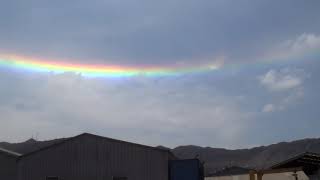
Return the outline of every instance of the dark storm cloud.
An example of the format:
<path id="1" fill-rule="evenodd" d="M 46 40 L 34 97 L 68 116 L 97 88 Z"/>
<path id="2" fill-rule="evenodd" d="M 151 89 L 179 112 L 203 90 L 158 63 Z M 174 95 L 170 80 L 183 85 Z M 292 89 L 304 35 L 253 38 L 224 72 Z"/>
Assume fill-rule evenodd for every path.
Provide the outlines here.
<path id="1" fill-rule="evenodd" d="M 136 1 L 118 1 L 114 0 L 108 1 L 97 0 L 91 1 L 40 1 L 34 0 L 28 1 L 13 0 L 1 2 L 0 11 L 0 51 L 9 52 L 38 56 L 63 58 L 80 59 L 84 61 L 93 61 L 93 59 L 100 59 L 106 63 L 129 64 L 155 64 L 200 63 L 211 61 L 220 56 L 226 56 L 233 61 L 257 59 L 262 51 L 280 42 L 300 35 L 305 32 L 310 33 L 320 32 L 320 26 L 316 18 L 320 16 L 318 9 L 320 1 L 295 1 L 286 0 L 277 2 L 271 1 L 254 1 L 204 0 L 200 1 L 180 0 L 148 1 L 144 0 Z"/>

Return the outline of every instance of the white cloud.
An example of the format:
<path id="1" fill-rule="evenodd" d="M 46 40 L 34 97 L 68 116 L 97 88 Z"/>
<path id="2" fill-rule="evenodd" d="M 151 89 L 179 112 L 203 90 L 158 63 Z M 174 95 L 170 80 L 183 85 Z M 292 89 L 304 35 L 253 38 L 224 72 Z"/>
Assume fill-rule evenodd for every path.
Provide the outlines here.
<path id="1" fill-rule="evenodd" d="M 277 60 L 281 59 L 296 58 L 304 55 L 309 53 L 318 52 L 320 49 L 320 35 L 304 33 L 291 40 L 288 40 L 277 45 L 266 55 L 267 59 Z"/>
<path id="2" fill-rule="evenodd" d="M 271 104 L 267 104 L 263 107 L 262 111 L 265 112 L 271 112 L 275 111 L 276 107 L 275 109 L 275 105 Z"/>
<path id="3" fill-rule="evenodd" d="M 293 52 L 300 53 L 320 48 L 320 36 L 313 34 L 309 34 L 305 33 L 301 35 L 294 40 L 289 40 L 283 45 Z"/>
<path id="4" fill-rule="evenodd" d="M 290 69 L 286 68 L 288 69 L 276 70 L 272 69 L 262 76 L 259 77 L 260 83 L 269 90 L 272 91 L 285 91 L 293 89 L 301 86 L 306 76 L 304 72 L 302 70 L 296 69 Z"/>
<path id="5" fill-rule="evenodd" d="M 287 68 L 278 70 L 272 69 L 263 75 L 259 77 L 260 84 L 264 87 L 270 92 L 271 92 L 270 96 L 275 98 L 275 102 L 264 105 L 261 112 L 268 112 L 281 111 L 294 104 L 304 97 L 304 89 L 303 85 L 304 81 L 308 76 L 303 69 Z"/>

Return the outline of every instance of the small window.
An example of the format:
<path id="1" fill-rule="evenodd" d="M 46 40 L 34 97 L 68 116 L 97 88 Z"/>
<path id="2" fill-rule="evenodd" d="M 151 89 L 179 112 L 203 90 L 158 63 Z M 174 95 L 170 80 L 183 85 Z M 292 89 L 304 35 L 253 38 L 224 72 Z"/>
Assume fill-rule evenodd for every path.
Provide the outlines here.
<path id="1" fill-rule="evenodd" d="M 128 178 L 126 177 L 113 177 L 113 180 L 128 180 Z"/>
<path id="2" fill-rule="evenodd" d="M 59 180 L 59 177 L 55 176 L 48 176 L 47 175 L 46 180 Z"/>

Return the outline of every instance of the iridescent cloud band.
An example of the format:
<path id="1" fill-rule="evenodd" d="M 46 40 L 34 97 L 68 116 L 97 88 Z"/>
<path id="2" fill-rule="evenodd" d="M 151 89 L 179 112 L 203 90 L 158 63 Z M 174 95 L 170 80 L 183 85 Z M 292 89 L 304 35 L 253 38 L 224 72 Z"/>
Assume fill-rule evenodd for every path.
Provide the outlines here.
<path id="1" fill-rule="evenodd" d="M 78 73 L 84 76 L 91 77 L 128 77 L 141 75 L 148 76 L 169 76 L 190 73 L 207 71 L 211 71 L 220 68 L 216 65 L 207 65 L 195 67 L 157 67 L 129 67 L 109 65 L 96 65 L 69 63 L 58 61 L 54 61 L 43 59 L 37 59 L 14 55 L 0 55 L 0 66 L 5 66 L 11 68 L 21 69 L 30 71 L 45 72 L 62 73 L 69 72 Z"/>

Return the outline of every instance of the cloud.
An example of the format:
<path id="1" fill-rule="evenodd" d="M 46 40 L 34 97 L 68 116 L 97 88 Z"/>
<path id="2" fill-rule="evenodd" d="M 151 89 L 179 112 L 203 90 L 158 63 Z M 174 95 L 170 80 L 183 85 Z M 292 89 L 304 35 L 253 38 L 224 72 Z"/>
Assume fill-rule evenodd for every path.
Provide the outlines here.
<path id="1" fill-rule="evenodd" d="M 33 134 L 38 133 L 40 138 L 45 139 L 56 137 L 75 135 L 83 131 L 87 131 L 126 140 L 134 141 L 147 144 L 173 146 L 181 144 L 205 144 L 206 137 L 214 137 L 222 146 L 226 146 L 226 142 L 234 142 L 244 132 L 251 117 L 250 113 L 243 111 L 240 106 L 229 97 L 225 96 L 217 91 L 217 95 L 212 95 L 212 89 L 208 88 L 205 84 L 192 81 L 197 86 L 190 86 L 190 79 L 184 80 L 181 76 L 178 81 L 174 77 L 166 78 L 149 78 L 139 77 L 127 79 L 88 79 L 76 74 L 67 73 L 56 75 L 52 74 L 44 75 L 29 75 L 15 79 L 15 75 L 8 76 L 11 83 L 0 92 L 0 97 L 4 100 L 0 104 L 0 111 L 2 118 L 0 129 L 0 134 L 3 138 L 15 141 L 29 137 Z M 170 142 L 167 141 L 167 136 L 170 136 Z"/>
<path id="2" fill-rule="evenodd" d="M 4 0 L 0 7 L 0 54 L 14 54 L 42 59 L 52 59 L 69 63 L 98 64 L 141 67 L 178 66 L 196 67 L 213 64 L 226 65 L 224 69 L 199 76 L 190 75 L 177 77 L 153 78 L 136 77 L 131 79 L 88 79 L 75 74 L 35 74 L 20 72 L 12 73 L 1 67 L 0 72 L 0 112 L 2 117 L 0 124 L 0 136 L 6 140 L 21 141 L 38 131 L 40 139 L 73 135 L 86 131 L 117 138 L 149 144 L 175 145 L 188 144 L 223 146 L 244 146 L 244 139 L 251 139 L 252 111 L 279 112 L 298 103 L 305 95 L 306 70 L 290 68 L 277 70 L 272 63 L 270 72 L 261 72 L 259 68 L 248 68 L 241 63 L 260 63 L 261 59 L 274 60 L 283 58 L 294 59 L 319 51 L 320 24 L 315 17 L 320 17 L 320 1 L 301 1 L 283 0 L 276 3 L 271 1 L 225 0 L 204 1 L 184 0 L 169 0 L 157 1 L 141 0 L 133 1 L 127 0 L 91 1 L 81 0 L 75 1 Z M 259 91 L 256 77 L 260 74 L 258 84 L 267 91 Z M 249 134 L 247 138 L 241 138 L 245 131 Z"/>
<path id="3" fill-rule="evenodd" d="M 294 59 L 305 55 L 319 52 L 320 48 L 320 35 L 316 34 L 308 33 L 304 33 L 300 35 L 293 39 L 287 40 L 275 46 L 267 56 L 267 59 L 270 59 L 275 60 L 292 58 Z"/>
<path id="4" fill-rule="evenodd" d="M 257 1 L 248 3 L 247 0 L 240 0 L 236 2 L 229 0 L 201 1 L 187 0 L 168 0 L 158 1 L 138 0 L 134 2 L 129 0 L 117 1 L 113 0 L 107 1 L 96 0 L 88 1 L 80 0 L 76 3 L 59 0 L 53 2 L 34 0 L 23 2 L 19 0 L 11 0 L 2 2 L 0 9 L 0 52 L 5 53 L 41 57 L 52 59 L 67 59 L 83 63 L 129 65 L 173 65 L 182 62 L 199 65 L 206 64 L 209 57 L 230 56 L 226 63 L 236 63 L 250 59 L 261 59 L 261 52 L 265 52 L 266 47 L 274 47 L 280 38 L 285 41 L 302 32 L 314 32 L 300 37 L 302 43 L 290 42 L 278 48 L 289 49 L 293 46 L 302 47 L 305 42 L 312 46 L 318 41 L 317 30 L 320 26 L 314 17 L 320 16 L 318 9 L 320 3 L 316 1 L 306 3 L 297 1 L 293 2 L 286 0 L 277 3 Z M 269 9 L 273 9 L 272 14 Z"/>
<path id="5" fill-rule="evenodd" d="M 275 98 L 274 103 L 268 103 L 263 106 L 262 111 L 267 113 L 277 111 L 281 111 L 294 104 L 304 97 L 304 89 L 303 84 L 306 78 L 310 77 L 303 69 L 289 68 L 285 68 L 278 70 L 272 69 L 263 75 L 259 77 L 260 84 L 264 87 L 271 93 L 270 96 Z"/>
<path id="6" fill-rule="evenodd" d="M 312 50 L 319 49 L 320 49 L 320 37 L 319 35 L 303 33 L 303 34 L 298 37 L 296 38 L 298 39 L 288 41 L 285 43 L 288 48 L 292 50 L 291 51 L 299 53 Z"/>
<path id="7" fill-rule="evenodd" d="M 296 90 L 291 92 L 286 95 L 279 97 L 275 100 L 272 100 L 275 102 L 266 104 L 262 107 L 262 112 L 267 113 L 278 112 L 283 111 L 299 103 L 304 97 L 304 93 L 303 89 L 298 89 Z"/>
<path id="8" fill-rule="evenodd" d="M 270 70 L 265 74 L 264 75 L 259 77 L 260 83 L 269 90 L 272 91 L 287 91 L 301 86 L 305 77 L 305 73 L 301 70 L 296 69 L 292 69 L 284 68 L 286 69 L 276 70 Z"/>
<path id="9" fill-rule="evenodd" d="M 275 109 L 275 105 L 271 104 L 267 104 L 263 107 L 262 111 L 264 112 L 268 112 L 266 113 L 271 112 L 275 111 L 276 107 Z"/>

